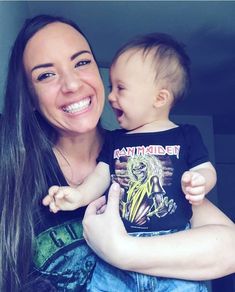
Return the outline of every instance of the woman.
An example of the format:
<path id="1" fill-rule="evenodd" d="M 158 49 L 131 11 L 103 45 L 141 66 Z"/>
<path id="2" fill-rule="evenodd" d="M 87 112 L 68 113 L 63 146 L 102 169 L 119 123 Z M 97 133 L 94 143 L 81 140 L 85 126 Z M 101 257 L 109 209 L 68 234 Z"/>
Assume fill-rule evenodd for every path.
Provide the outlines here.
<path id="1" fill-rule="evenodd" d="M 84 207 L 77 212 L 65 212 L 55 216 L 42 206 L 41 202 L 49 186 L 53 184 L 64 184 L 77 185 L 93 170 L 102 142 L 102 136 L 101 131 L 97 125 L 103 108 L 104 100 L 104 89 L 94 57 L 88 43 L 76 25 L 62 19 L 48 16 L 39 16 L 27 22 L 20 32 L 14 44 L 10 60 L 5 102 L 1 124 L 0 141 L 2 162 L 0 167 L 1 171 L 1 180 L 0 189 L 2 206 L 1 207 L 1 284 L 0 291 L 18 291 L 24 288 L 25 284 L 39 275 L 30 274 L 33 264 L 39 274 L 43 274 L 58 291 L 77 291 L 79 286 L 84 286 L 94 266 L 94 257 L 82 238 L 82 227 L 81 223 L 84 213 Z M 46 288 L 47 283 L 42 283 L 46 292 L 53 288 Z M 33 282 L 33 288 L 29 286 L 28 290 L 36 289 Z"/>
<path id="2" fill-rule="evenodd" d="M 95 263 L 95 258 L 82 237 L 82 220 L 85 209 L 81 208 L 77 211 L 52 214 L 40 203 L 49 186 L 56 184 L 76 186 L 80 184 L 95 166 L 97 156 L 102 145 L 102 131 L 99 126 L 99 119 L 104 105 L 104 90 L 92 51 L 86 39 L 77 26 L 69 21 L 61 18 L 49 16 L 38 16 L 26 22 L 15 42 L 10 59 L 4 107 L 1 123 L 0 139 L 1 177 L 0 191 L 1 197 L 1 258 L 1 272 L 0 291 L 36 290 L 43 291 L 80 291 L 86 286 Z M 211 223 L 218 224 L 211 227 L 202 227 L 191 231 L 191 237 L 179 233 L 177 238 L 168 238 L 166 247 L 160 245 L 163 239 L 159 239 L 160 254 L 158 259 L 156 255 L 159 251 L 157 238 L 154 246 L 146 240 L 146 247 L 151 248 L 155 255 L 153 264 L 146 251 L 146 257 L 141 259 L 147 263 L 145 271 L 139 263 L 129 266 L 138 272 L 139 266 L 146 273 L 161 273 L 161 269 L 165 271 L 165 275 L 178 277 L 178 266 L 184 266 L 184 272 L 192 265 L 187 261 L 193 257 L 189 254 L 184 254 L 184 262 L 175 248 L 169 252 L 169 246 L 177 246 L 180 239 L 182 248 L 186 249 L 189 242 L 194 246 L 204 236 L 208 237 L 212 229 L 224 235 L 223 243 L 218 235 L 218 246 L 222 249 L 225 241 L 229 246 L 222 254 L 232 256 L 234 239 L 230 221 L 211 206 L 207 205 L 203 208 L 195 209 L 194 219 L 196 227 Z M 91 247 L 111 263 L 115 265 L 115 260 L 107 249 L 107 257 L 102 249 L 103 239 L 95 234 L 89 219 L 95 216 L 94 211 L 97 207 L 96 202 L 88 213 L 85 222 L 87 239 Z M 118 231 L 115 237 L 121 247 L 129 238 L 122 229 L 118 216 L 113 219 L 114 224 L 113 228 Z M 105 238 L 112 238 L 113 234 L 103 223 L 108 224 L 107 211 L 96 220 L 103 225 L 100 229 Z M 118 265 L 122 268 L 128 268 L 125 258 L 127 250 L 118 250 L 119 257 Z M 201 254 L 192 248 L 201 263 L 208 250 L 200 244 Z M 203 218 L 206 212 L 213 213 L 213 222 Z M 218 249 L 211 246 L 211 254 L 215 255 Z M 139 243 L 137 239 L 133 251 L 138 251 Z M 231 265 L 219 270 L 224 274 Z M 114 245 L 109 241 L 111 250 L 116 250 Z M 202 278 L 200 270 L 195 278 Z M 165 261 L 160 257 L 163 253 Z"/>

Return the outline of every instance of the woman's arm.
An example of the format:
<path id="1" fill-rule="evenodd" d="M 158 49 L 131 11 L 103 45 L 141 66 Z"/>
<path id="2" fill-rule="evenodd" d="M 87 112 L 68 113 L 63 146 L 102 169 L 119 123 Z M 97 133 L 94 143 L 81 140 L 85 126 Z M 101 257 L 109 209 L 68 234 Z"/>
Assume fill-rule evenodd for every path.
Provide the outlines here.
<path id="1" fill-rule="evenodd" d="M 194 208 L 194 216 L 192 221 L 193 229 L 159 237 L 149 238 L 141 238 L 135 242 L 130 250 L 133 254 L 130 258 L 134 260 L 134 255 L 139 251 L 143 260 L 141 263 L 139 259 L 129 263 L 125 263 L 129 269 L 143 273 L 163 276 L 181 278 L 195 280 L 204 280 L 216 278 L 235 272 L 235 226 L 223 213 L 207 200 L 203 204 Z"/>
<path id="2" fill-rule="evenodd" d="M 113 265 L 121 269 L 134 271 L 152 275 L 196 280 L 217 278 L 235 272 L 235 228 L 233 223 L 220 211 L 212 204 L 206 200 L 202 205 L 194 207 L 194 214 L 192 222 L 193 229 L 172 234 L 155 237 L 140 238 L 129 236 L 125 230 L 119 215 L 119 196 L 120 190 L 117 184 L 113 184 L 109 193 L 109 199 L 104 213 L 97 215 L 97 211 L 104 203 L 104 198 L 101 198 L 89 205 L 83 221 L 84 231 L 84 236 L 91 248 L 103 259 Z"/>

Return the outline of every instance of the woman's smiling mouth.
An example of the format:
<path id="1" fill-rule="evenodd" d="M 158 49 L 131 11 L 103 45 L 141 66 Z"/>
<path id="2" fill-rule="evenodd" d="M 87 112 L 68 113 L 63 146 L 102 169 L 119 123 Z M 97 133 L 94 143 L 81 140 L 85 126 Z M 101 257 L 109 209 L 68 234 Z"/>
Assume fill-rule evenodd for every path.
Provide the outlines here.
<path id="1" fill-rule="evenodd" d="M 86 109 L 90 106 L 91 102 L 91 97 L 86 97 L 88 98 L 83 99 L 78 102 L 73 103 L 68 105 L 69 106 L 63 106 L 62 109 L 64 112 L 69 113 L 76 113 L 82 111 Z"/>

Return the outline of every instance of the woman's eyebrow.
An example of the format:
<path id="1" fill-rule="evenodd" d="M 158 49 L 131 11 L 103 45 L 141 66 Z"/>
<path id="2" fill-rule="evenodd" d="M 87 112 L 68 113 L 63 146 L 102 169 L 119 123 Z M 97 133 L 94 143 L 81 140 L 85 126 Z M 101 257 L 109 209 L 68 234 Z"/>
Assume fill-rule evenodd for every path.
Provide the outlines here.
<path id="1" fill-rule="evenodd" d="M 79 51 L 72 55 L 70 59 L 71 59 L 72 62 L 76 57 L 77 57 L 82 54 L 83 54 L 87 53 L 91 55 L 91 52 L 87 50 L 81 50 L 83 51 Z"/>
<path id="2" fill-rule="evenodd" d="M 53 63 L 46 63 L 44 64 L 40 64 L 35 66 L 31 69 L 31 73 L 32 72 L 37 69 L 44 68 L 52 67 L 53 65 Z M 91 55 L 91 52 L 87 50 L 81 50 L 83 51 L 79 51 L 74 54 L 70 57 L 71 62 L 72 61 L 80 55 L 83 54 L 87 53 Z"/>
<path id="3" fill-rule="evenodd" d="M 31 69 L 31 73 L 32 72 L 37 69 L 42 68 L 52 67 L 53 65 L 53 63 L 46 63 L 44 64 L 40 64 L 35 66 Z"/>

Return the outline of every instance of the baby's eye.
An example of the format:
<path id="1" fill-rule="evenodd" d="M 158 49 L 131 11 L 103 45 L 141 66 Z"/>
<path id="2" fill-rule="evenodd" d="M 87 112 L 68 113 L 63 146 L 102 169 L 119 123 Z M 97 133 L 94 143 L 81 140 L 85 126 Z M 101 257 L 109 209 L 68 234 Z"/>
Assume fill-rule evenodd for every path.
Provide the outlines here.
<path id="1" fill-rule="evenodd" d="M 117 87 L 118 91 L 124 90 L 125 89 L 122 85 L 118 85 Z"/>
<path id="2" fill-rule="evenodd" d="M 37 78 L 38 81 L 41 81 L 53 76 L 55 76 L 55 73 L 48 72 L 40 74 Z"/>
<path id="3" fill-rule="evenodd" d="M 87 59 L 88 60 L 82 60 L 76 63 L 75 67 L 78 67 L 87 65 L 91 63 L 91 60 Z"/>

